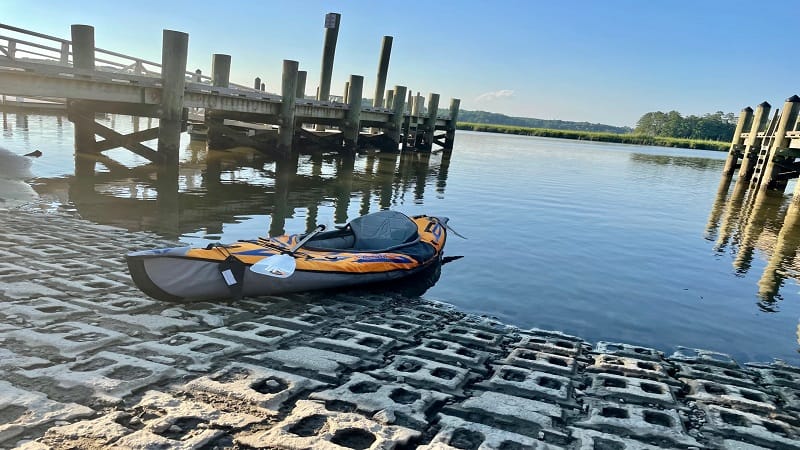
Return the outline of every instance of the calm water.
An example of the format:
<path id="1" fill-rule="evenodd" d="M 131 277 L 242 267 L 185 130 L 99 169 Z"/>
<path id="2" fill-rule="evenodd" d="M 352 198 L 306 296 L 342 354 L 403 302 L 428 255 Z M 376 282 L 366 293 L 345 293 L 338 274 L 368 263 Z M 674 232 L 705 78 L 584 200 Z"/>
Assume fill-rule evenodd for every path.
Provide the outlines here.
<path id="1" fill-rule="evenodd" d="M 33 162 L 34 186 L 52 208 L 75 211 L 86 219 L 136 230 L 149 230 L 193 244 L 251 238 L 258 235 L 306 231 L 318 223 L 333 225 L 382 208 L 449 216 L 455 229 L 470 239 L 450 238 L 445 253 L 466 256 L 444 267 L 441 279 L 424 297 L 450 302 L 463 310 L 488 315 L 517 326 L 557 329 L 592 340 L 624 341 L 654 347 L 671 353 L 677 344 L 732 353 L 740 361 L 764 361 L 777 357 L 798 364 L 800 300 L 796 254 L 800 239 L 797 226 L 782 228 L 793 185 L 785 193 L 756 198 L 719 185 L 724 153 L 463 132 L 457 133 L 455 150 L 449 160 L 441 155 L 364 155 L 348 161 L 330 155 L 300 156 L 297 172 L 244 149 L 207 153 L 204 142 L 185 141 L 176 210 L 159 197 L 150 170 L 103 169 L 93 180 L 75 180 L 72 124 L 53 116 L 4 114 L 1 146 L 20 154 L 39 149 L 44 155 Z M 99 118 L 122 132 L 147 126 L 144 118 L 137 124 L 127 116 Z M 122 149 L 107 153 L 130 168 L 145 162 Z"/>

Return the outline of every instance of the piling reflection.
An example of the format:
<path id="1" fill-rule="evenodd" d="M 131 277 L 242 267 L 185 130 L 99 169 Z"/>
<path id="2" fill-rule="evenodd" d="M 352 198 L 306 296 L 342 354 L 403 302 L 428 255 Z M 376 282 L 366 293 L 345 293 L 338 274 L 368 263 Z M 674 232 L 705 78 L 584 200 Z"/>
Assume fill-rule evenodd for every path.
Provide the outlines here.
<path id="1" fill-rule="evenodd" d="M 737 276 L 743 276 L 751 270 L 757 254 L 761 254 L 767 262 L 757 286 L 757 305 L 763 312 L 777 312 L 781 297 L 780 290 L 788 280 L 800 280 L 800 264 L 797 257 L 798 248 L 800 248 L 800 207 L 781 192 L 762 189 L 748 189 L 747 183 L 741 182 L 732 183 L 730 178 L 722 178 L 710 213 L 705 232 L 706 239 L 714 242 L 714 250 L 719 254 L 729 254 L 732 258 L 732 267 Z"/>
<path id="2" fill-rule="evenodd" d="M 244 217 L 264 216 L 264 234 L 277 235 L 286 233 L 287 220 L 304 214 L 306 232 L 317 225 L 322 209 L 337 223 L 344 223 L 356 216 L 410 202 L 421 203 L 427 190 L 433 188 L 440 197 L 445 191 L 449 158 L 442 154 L 370 152 L 362 155 L 350 156 L 317 152 L 277 161 L 252 149 L 234 148 L 223 151 L 208 150 L 203 141 L 191 141 L 182 150 L 180 168 L 171 171 L 148 163 L 133 166 L 102 155 L 78 154 L 75 159 L 76 172 L 72 176 L 36 179 L 35 188 L 44 198 L 57 199 L 86 219 L 99 223 L 118 226 L 134 231 L 154 231 L 170 239 L 200 235 L 209 240 L 219 239 L 226 225 L 236 223 Z M 140 120 L 113 118 L 111 122 L 117 127 L 137 128 Z"/>

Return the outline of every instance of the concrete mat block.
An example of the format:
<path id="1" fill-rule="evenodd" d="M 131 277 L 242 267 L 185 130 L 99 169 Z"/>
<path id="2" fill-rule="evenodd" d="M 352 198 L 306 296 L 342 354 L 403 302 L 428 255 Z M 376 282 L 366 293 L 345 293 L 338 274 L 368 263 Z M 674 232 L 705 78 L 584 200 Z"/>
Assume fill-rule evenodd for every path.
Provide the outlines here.
<path id="1" fill-rule="evenodd" d="M 368 372 L 375 377 L 407 383 L 419 388 L 437 390 L 448 393 L 454 393 L 460 390 L 468 378 L 470 370 L 425 359 L 402 355 L 398 355 L 391 364 L 384 368 Z"/>
<path id="2" fill-rule="evenodd" d="M 289 349 L 284 349 L 268 352 L 262 355 L 261 360 L 275 362 L 284 370 L 291 372 L 309 373 L 324 381 L 335 381 L 344 370 L 361 364 L 361 358 L 340 353 L 304 346 L 300 346 Z"/>
<path id="3" fill-rule="evenodd" d="M 57 350 L 60 355 L 67 357 L 73 357 L 85 352 L 97 350 L 125 340 L 134 340 L 130 336 L 113 330 L 76 321 L 72 321 L 31 329 L 20 329 L 8 332 L 5 337 L 15 339 L 24 343 L 28 346 L 46 346 Z"/>
<path id="4" fill-rule="evenodd" d="M 585 392 L 588 396 L 601 398 L 613 401 L 618 400 L 635 403 L 643 406 L 654 405 L 661 405 L 667 407 L 678 407 L 673 395 L 671 386 L 657 381 L 607 374 L 590 374 L 591 384 Z"/>
<path id="5" fill-rule="evenodd" d="M 608 433 L 612 430 L 616 434 L 634 437 L 645 442 L 663 447 L 684 446 L 699 446 L 698 442 L 685 432 L 680 414 L 674 409 L 651 408 L 596 399 L 586 399 L 585 404 L 588 410 L 588 417 L 573 424 L 578 427 L 592 429 Z"/>
<path id="6" fill-rule="evenodd" d="M 490 379 L 476 384 L 479 388 L 523 397 L 548 401 L 554 401 L 566 406 L 575 406 L 576 402 L 572 398 L 572 381 L 567 377 L 506 365 L 494 366 L 494 372 Z"/>
<path id="7" fill-rule="evenodd" d="M 401 321 L 403 320 L 395 320 L 378 317 L 370 317 L 351 325 L 355 328 L 368 332 L 410 342 L 420 333 L 422 326 L 416 323 Z"/>
<path id="8" fill-rule="evenodd" d="M 356 413 L 344 413 L 327 410 L 323 403 L 307 400 L 299 400 L 290 414 L 285 419 L 268 430 L 254 433 L 240 433 L 234 436 L 234 442 L 254 448 L 285 449 L 301 449 L 340 450 L 344 448 L 364 448 L 389 450 L 406 445 L 410 440 L 415 439 L 421 434 L 417 431 L 394 425 L 385 425 Z"/>
<path id="9" fill-rule="evenodd" d="M 42 426 L 58 421 L 72 420 L 94 414 L 93 410 L 87 407 L 73 403 L 66 404 L 50 400 L 43 394 L 37 392 L 20 389 L 5 381 L 0 380 L 0 444 L 11 443 L 11 440 L 23 434 L 31 428 Z"/>
<path id="10" fill-rule="evenodd" d="M 172 367 L 122 354 L 103 351 L 89 358 L 83 360 L 42 368 L 16 371 L 22 375 L 31 379 L 46 378 L 54 380 L 60 387 L 67 388 L 78 386 L 86 386 L 92 389 L 94 393 L 94 397 L 105 402 L 116 403 L 129 395 L 134 390 L 151 385 L 166 379 L 175 378 L 185 373 Z"/>
<path id="11" fill-rule="evenodd" d="M 606 449 L 623 450 L 662 450 L 662 447 L 655 445 L 650 445 L 643 442 L 599 431 L 574 427 L 568 427 L 571 436 L 575 441 L 575 450 L 602 450 Z"/>
<path id="12" fill-rule="evenodd" d="M 123 352 L 154 362 L 168 364 L 174 364 L 183 369 L 194 371 L 205 371 L 209 369 L 215 360 L 239 354 L 252 353 L 257 350 L 248 345 L 227 340 L 215 338 L 204 333 L 182 332 L 158 341 L 147 341 L 119 348 Z"/>
<path id="13" fill-rule="evenodd" d="M 576 373 L 578 366 L 576 359 L 565 355 L 548 353 L 543 351 L 524 348 L 516 348 L 501 362 L 506 365 L 511 365 L 545 372 L 558 374 L 566 376 L 571 376 Z"/>
<path id="14" fill-rule="evenodd" d="M 594 362 L 585 368 L 587 372 L 600 373 L 609 373 L 624 376 L 628 376 L 648 379 L 676 385 L 680 384 L 679 381 L 671 377 L 663 364 L 653 361 L 636 359 L 632 358 L 612 355 L 600 354 L 594 356 Z"/>
<path id="15" fill-rule="evenodd" d="M 595 344 L 595 352 L 605 354 L 621 356 L 643 360 L 655 361 L 659 362 L 663 360 L 663 352 L 650 348 L 622 343 L 600 341 Z"/>
<path id="16" fill-rule="evenodd" d="M 250 364 L 233 363 L 209 376 L 204 376 L 191 381 L 184 385 L 180 390 L 194 397 L 200 398 L 209 403 L 216 404 L 234 402 L 234 409 L 252 409 L 264 416 L 275 415 L 289 401 L 305 391 L 313 391 L 323 388 L 326 384 L 290 373 L 275 370 Z"/>
<path id="17" fill-rule="evenodd" d="M 576 337 L 552 331 L 534 330 L 520 333 L 521 337 L 520 341 L 512 344 L 512 347 L 542 351 L 551 354 L 557 354 L 575 358 L 585 353 L 585 348 L 588 349 L 588 345 L 583 340 Z"/>
<path id="18" fill-rule="evenodd" d="M 453 364 L 463 367 L 468 367 L 479 372 L 486 372 L 483 369 L 484 362 L 488 360 L 492 355 L 486 352 L 469 348 L 466 346 L 457 342 L 423 338 L 421 345 L 404 350 L 403 353 L 427 359 L 430 359 L 445 363 Z"/>
<path id="19" fill-rule="evenodd" d="M 772 419 L 755 414 L 715 405 L 707 405 L 699 404 L 700 408 L 705 411 L 707 421 L 701 431 L 715 434 L 725 439 L 736 440 L 773 449 L 800 449 L 800 429 L 784 422 Z"/>
<path id="20" fill-rule="evenodd" d="M 685 398 L 709 404 L 716 404 L 734 408 L 739 410 L 759 412 L 767 414 L 775 413 L 777 409 L 772 396 L 764 391 L 731 385 L 727 385 L 708 380 L 686 380 L 689 391 Z"/>
<path id="21" fill-rule="evenodd" d="M 549 450 L 564 449 L 568 447 L 550 443 L 519 434 L 505 431 L 486 425 L 470 422 L 454 416 L 440 415 L 438 423 L 440 427 L 439 431 L 432 439 L 429 444 L 417 446 L 417 450 L 442 450 L 457 449 L 498 450 L 510 448 L 520 448 L 528 450 Z"/>
<path id="22" fill-rule="evenodd" d="M 218 337 L 223 339 L 260 344 L 259 347 L 263 350 L 265 346 L 276 346 L 286 339 L 299 333 L 291 329 L 264 324 L 251 321 L 246 322 L 241 322 L 224 327 L 215 328 L 207 333 L 210 335 Z"/>
<path id="23" fill-rule="evenodd" d="M 679 369 L 675 376 L 684 381 L 687 379 L 700 379 L 709 380 L 728 385 L 733 385 L 750 388 L 755 388 L 759 385 L 756 381 L 758 376 L 758 372 L 748 369 L 736 369 L 710 365 L 699 363 L 688 363 L 675 361 L 673 365 Z"/>
<path id="24" fill-rule="evenodd" d="M 309 398 L 316 400 L 345 403 L 352 405 L 358 411 L 382 423 L 391 424 L 398 423 L 424 429 L 428 426 L 426 413 L 434 406 L 451 398 L 449 395 L 430 390 L 413 388 L 406 384 L 380 380 L 363 373 L 354 373 L 346 383 L 336 388 L 312 393 Z"/>
<path id="25" fill-rule="evenodd" d="M 371 358 L 383 358 L 384 354 L 397 344 L 396 339 L 389 337 L 357 330 L 350 328 L 339 327 L 333 329 L 324 335 L 313 339 L 310 343 L 315 347 L 331 350 L 355 356 L 359 356 Z"/>

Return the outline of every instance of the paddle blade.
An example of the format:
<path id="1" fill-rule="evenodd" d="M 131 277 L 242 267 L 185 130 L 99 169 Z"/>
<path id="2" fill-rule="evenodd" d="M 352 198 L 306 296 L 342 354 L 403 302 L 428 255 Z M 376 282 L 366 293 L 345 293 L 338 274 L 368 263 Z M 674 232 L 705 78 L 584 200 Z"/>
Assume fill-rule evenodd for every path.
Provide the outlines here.
<path id="1" fill-rule="evenodd" d="M 284 254 L 279 255 L 274 255 L 264 259 L 254 264 L 250 268 L 250 270 L 258 274 L 281 278 L 286 278 L 292 275 L 296 268 L 296 261 L 292 256 Z"/>

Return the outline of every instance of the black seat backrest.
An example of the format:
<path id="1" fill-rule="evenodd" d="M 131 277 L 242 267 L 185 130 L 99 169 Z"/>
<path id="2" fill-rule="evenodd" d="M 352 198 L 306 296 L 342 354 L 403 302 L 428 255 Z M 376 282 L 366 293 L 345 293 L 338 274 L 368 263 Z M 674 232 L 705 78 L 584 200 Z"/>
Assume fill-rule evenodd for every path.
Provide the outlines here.
<path id="1" fill-rule="evenodd" d="M 355 237 L 353 249 L 365 251 L 376 250 L 387 250 L 408 243 L 416 241 L 419 237 L 416 223 L 406 215 L 396 211 L 380 211 L 354 219 L 349 225 Z"/>

